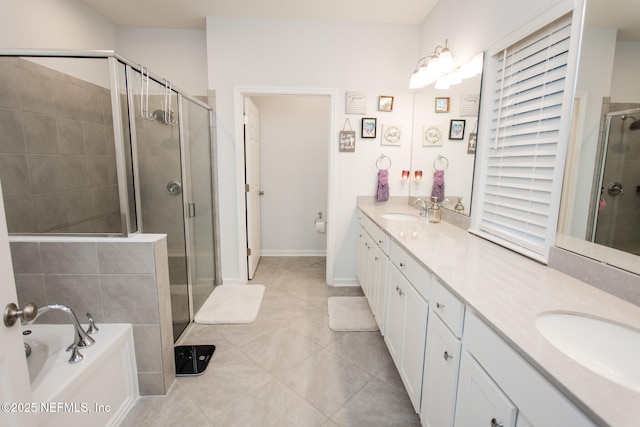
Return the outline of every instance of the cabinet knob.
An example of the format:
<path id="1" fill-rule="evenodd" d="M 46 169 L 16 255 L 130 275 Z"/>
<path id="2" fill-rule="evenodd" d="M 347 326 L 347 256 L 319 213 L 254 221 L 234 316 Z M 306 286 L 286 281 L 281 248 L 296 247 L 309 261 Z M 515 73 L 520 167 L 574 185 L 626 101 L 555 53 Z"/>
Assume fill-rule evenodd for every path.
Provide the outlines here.
<path id="1" fill-rule="evenodd" d="M 444 360 L 447 361 L 448 361 L 448 360 L 453 358 L 453 354 L 451 354 L 447 351 L 446 350 L 443 354 Z"/>
<path id="2" fill-rule="evenodd" d="M 492 418 L 490 426 L 493 427 L 504 427 L 504 424 L 502 422 L 498 422 L 495 418 Z"/>
<path id="3" fill-rule="evenodd" d="M 405 295 L 404 291 L 400 288 L 399 288 L 398 292 L 400 296 L 404 296 Z"/>
<path id="4" fill-rule="evenodd" d="M 381 244 L 383 243 L 383 240 L 378 240 L 378 243 Z"/>
<path id="5" fill-rule="evenodd" d="M 436 302 L 436 307 L 439 309 L 443 309 L 445 306 L 445 304 L 443 303 Z"/>
<path id="6" fill-rule="evenodd" d="M 401 262 L 399 264 L 400 267 L 404 268 L 405 266 L 405 264 Z"/>
<path id="7" fill-rule="evenodd" d="M 376 255 L 374 258 L 375 261 L 378 261 L 379 259 Z"/>

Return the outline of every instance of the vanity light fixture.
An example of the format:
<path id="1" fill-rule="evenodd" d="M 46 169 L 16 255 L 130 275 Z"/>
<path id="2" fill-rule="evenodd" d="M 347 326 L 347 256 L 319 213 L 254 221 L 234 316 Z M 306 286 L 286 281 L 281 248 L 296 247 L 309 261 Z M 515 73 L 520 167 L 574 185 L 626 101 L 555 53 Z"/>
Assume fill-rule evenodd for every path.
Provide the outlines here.
<path id="1" fill-rule="evenodd" d="M 402 173 L 402 181 L 404 182 L 408 181 L 410 176 L 410 172 L 407 170 L 403 170 Z"/>
<path id="2" fill-rule="evenodd" d="M 423 173 L 422 174 L 422 170 L 415 170 L 414 173 L 414 178 L 416 183 L 421 181 Z"/>
<path id="3" fill-rule="evenodd" d="M 434 51 L 419 59 L 410 81 L 410 88 L 415 89 L 424 87 L 436 80 L 441 76 L 449 72 L 454 67 L 454 63 L 452 55 L 448 45 L 448 39 L 446 39 L 444 46 L 437 46 Z"/>

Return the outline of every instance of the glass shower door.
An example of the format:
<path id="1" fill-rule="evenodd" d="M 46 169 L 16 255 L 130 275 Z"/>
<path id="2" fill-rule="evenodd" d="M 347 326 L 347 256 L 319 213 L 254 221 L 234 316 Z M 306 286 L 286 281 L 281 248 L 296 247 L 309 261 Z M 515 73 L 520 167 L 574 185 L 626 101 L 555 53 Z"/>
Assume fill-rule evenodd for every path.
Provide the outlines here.
<path id="1" fill-rule="evenodd" d="M 177 94 L 166 86 L 144 76 L 139 72 L 130 70 L 132 75 L 133 103 L 135 114 L 135 132 L 137 144 L 137 160 L 139 173 L 141 229 L 142 233 L 162 233 L 167 235 L 168 257 L 174 340 L 178 338 L 190 321 L 186 247 L 184 225 L 184 199 L 182 176 L 182 162 L 180 144 L 180 129 L 177 110 L 178 102 Z M 145 91 L 145 95 L 141 96 L 141 91 Z"/>
<path id="2" fill-rule="evenodd" d="M 601 192 L 597 208 L 597 213 L 594 237 L 594 242 L 634 254 L 640 254 L 640 188 L 638 184 L 640 180 L 640 122 L 640 109 L 635 109 L 618 112 L 609 113 L 604 154 L 601 183 Z"/>
<path id="3" fill-rule="evenodd" d="M 199 310 L 214 288 L 215 276 L 213 223 L 213 211 L 211 142 L 210 111 L 192 101 L 181 97 L 183 134 L 184 166 L 184 173 L 186 185 L 187 246 L 190 280 L 193 314 Z"/>

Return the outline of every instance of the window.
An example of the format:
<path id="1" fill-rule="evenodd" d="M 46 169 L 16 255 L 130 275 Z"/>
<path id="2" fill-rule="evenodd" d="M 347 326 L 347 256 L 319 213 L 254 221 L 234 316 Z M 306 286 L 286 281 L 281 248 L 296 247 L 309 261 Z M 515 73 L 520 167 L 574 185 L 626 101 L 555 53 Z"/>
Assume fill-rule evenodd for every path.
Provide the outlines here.
<path id="1" fill-rule="evenodd" d="M 562 174 L 568 134 L 562 121 L 569 117 L 570 107 L 566 106 L 568 88 L 567 77 L 570 66 L 571 28 L 572 15 L 568 14 L 492 56 L 494 68 L 492 81 L 494 102 L 490 126 L 490 139 L 486 141 L 482 154 L 479 212 L 474 221 L 472 232 L 543 262 L 547 261 L 549 248 L 555 236 L 558 206 L 560 197 Z"/>

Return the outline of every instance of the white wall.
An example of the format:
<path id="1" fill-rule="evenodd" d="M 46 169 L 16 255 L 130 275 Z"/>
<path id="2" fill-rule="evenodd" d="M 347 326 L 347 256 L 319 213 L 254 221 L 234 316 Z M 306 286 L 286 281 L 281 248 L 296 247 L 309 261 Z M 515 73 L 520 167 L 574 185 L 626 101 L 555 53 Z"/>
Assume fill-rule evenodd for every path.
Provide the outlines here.
<path id="1" fill-rule="evenodd" d="M 629 102 L 636 103 L 640 101 L 640 81 L 638 77 L 640 69 L 640 41 L 618 41 L 616 45 L 613 75 L 611 85 L 611 94 L 612 102 Z"/>
<path id="2" fill-rule="evenodd" d="M 603 97 L 610 96 L 611 81 L 613 70 L 617 29 L 600 29 L 590 28 L 584 30 L 576 86 L 577 94 L 586 94 L 586 106 L 584 122 L 582 133 L 575 151 L 577 157 L 573 161 L 573 168 L 577 168 L 573 182 L 576 186 L 575 199 L 570 202 L 573 206 L 573 217 L 567 224 L 571 229 L 564 231 L 573 236 L 584 238 L 586 233 L 590 206 L 591 191 L 593 180 L 595 159 L 596 159 L 602 108 Z"/>
<path id="3" fill-rule="evenodd" d="M 207 71 L 206 32 L 201 30 L 156 29 L 142 28 L 120 27 L 117 33 L 117 44 L 116 51 L 125 57 L 148 68 L 153 73 L 164 79 L 168 80 L 173 84 L 191 95 L 198 96 L 206 96 L 208 88 Z"/>
<path id="4" fill-rule="evenodd" d="M 261 202 L 262 255 L 285 256 L 324 255 L 326 251 L 326 235 L 315 231 L 314 219 L 320 211 L 326 219 L 327 211 L 328 173 L 328 146 L 331 140 L 329 130 L 331 114 L 329 96 L 257 96 L 252 98 L 260 112 L 260 148 L 261 188 L 264 192 Z"/>
<path id="5" fill-rule="evenodd" d="M 116 27 L 84 4 L 76 0 L 49 0 L 45 1 L 29 0 L 16 1 L 10 0 L 0 0 L 0 48 L 60 49 L 101 50 L 114 50 L 116 46 Z"/>
<path id="6" fill-rule="evenodd" d="M 357 139 L 355 153 L 338 153 L 337 136 L 345 121 L 344 106 L 345 91 L 358 90 L 369 94 L 368 117 L 378 117 L 378 123 L 396 123 L 410 130 L 412 103 L 407 84 L 417 58 L 418 27 L 414 26 L 207 18 L 207 43 L 209 71 L 209 87 L 216 90 L 217 126 L 221 214 L 220 212 L 223 279 L 230 281 L 239 279 L 238 221 L 241 215 L 236 206 L 240 183 L 236 182 L 236 147 L 234 121 L 234 86 L 247 86 L 299 88 L 334 88 L 339 99 L 333 119 L 335 126 L 332 141 L 333 170 L 330 174 L 332 197 L 328 204 L 336 209 L 327 216 L 334 238 L 328 241 L 334 252 L 334 283 L 355 282 L 357 236 L 356 199 L 357 195 L 374 195 L 376 186 L 376 159 L 384 151 L 392 160 L 390 184 L 392 196 L 407 195 L 407 188 L 402 188 L 398 178 L 401 170 L 409 168 L 410 138 L 406 139 L 402 147 L 381 147 L 379 137 L 376 141 Z M 377 108 L 378 95 L 395 95 L 395 106 L 393 113 L 378 113 Z M 359 130 L 361 116 L 350 116 L 352 127 Z"/>

